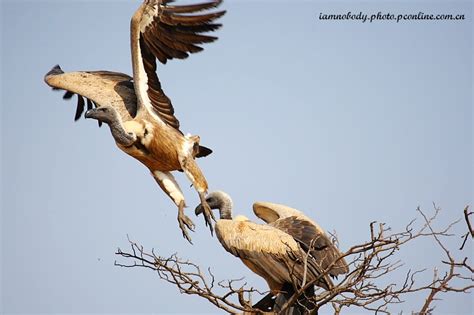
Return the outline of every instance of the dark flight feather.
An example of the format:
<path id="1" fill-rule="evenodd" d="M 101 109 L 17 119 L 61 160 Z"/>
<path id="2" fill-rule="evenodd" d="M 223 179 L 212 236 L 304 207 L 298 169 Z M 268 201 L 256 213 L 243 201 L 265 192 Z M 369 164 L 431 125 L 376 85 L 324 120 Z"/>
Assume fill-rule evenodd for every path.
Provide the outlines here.
<path id="1" fill-rule="evenodd" d="M 221 11 L 212 13 L 199 15 L 188 15 L 170 14 L 166 12 L 161 16 L 161 22 L 170 25 L 178 25 L 191 26 L 207 24 L 217 19 L 225 14 L 225 11 Z"/>
<path id="2" fill-rule="evenodd" d="M 87 98 L 87 110 L 93 109 L 93 105 L 91 100 Z"/>
<path id="3" fill-rule="evenodd" d="M 166 123 L 175 129 L 179 130 L 179 122 L 174 115 L 174 109 L 170 100 L 164 93 L 161 88 L 161 84 L 156 74 L 156 62 L 155 58 L 148 48 L 148 47 L 144 42 L 143 38 L 140 39 L 141 52 L 143 60 L 144 67 L 148 78 L 148 88 L 147 92 L 153 107 L 153 111 Z"/>
<path id="4" fill-rule="evenodd" d="M 218 0 L 205 3 L 189 5 L 175 6 L 166 6 L 166 2 L 162 2 L 158 10 L 158 13 L 146 27 L 142 35 L 144 42 L 150 49 L 153 55 L 162 63 L 166 63 L 166 60 L 175 58 L 179 59 L 183 59 L 187 58 L 189 53 L 201 52 L 202 48 L 195 44 L 209 43 L 217 39 L 216 37 L 200 35 L 198 33 L 213 31 L 219 28 L 222 24 L 214 24 L 213 21 L 224 15 L 226 11 L 221 11 L 204 14 L 179 14 L 182 13 L 193 13 L 214 8 L 220 5 L 222 1 Z"/>
<path id="5" fill-rule="evenodd" d="M 301 219 L 295 216 L 292 216 L 277 220 L 269 224 L 270 225 L 281 230 L 290 235 L 296 240 L 305 251 L 311 254 L 322 268 L 325 269 L 334 261 L 338 258 L 339 253 L 331 241 L 325 234 L 318 231 L 312 223 L 306 220 Z M 343 259 L 336 262 L 328 273 L 332 276 L 336 276 L 348 272 L 348 267 Z"/>
<path id="6" fill-rule="evenodd" d="M 218 6 L 221 4 L 222 0 L 217 0 L 219 1 L 214 1 L 205 3 L 188 5 L 170 6 L 165 6 L 164 9 L 165 12 L 180 13 L 193 13 L 213 8 Z"/>
<path id="7" fill-rule="evenodd" d="M 168 59 L 183 59 L 187 58 L 189 54 L 198 52 L 204 49 L 198 45 L 215 41 L 217 37 L 198 34 L 206 32 L 213 31 L 219 28 L 222 24 L 214 24 L 213 21 L 225 14 L 225 11 L 221 11 L 204 14 L 187 14 L 211 9 L 220 5 L 222 1 L 217 0 L 204 3 L 185 5 L 177 5 L 167 6 L 172 1 L 162 1 L 158 8 L 158 13 L 140 35 L 139 42 L 144 68 L 148 79 L 148 88 L 147 93 L 151 103 L 154 113 L 167 124 L 179 131 L 179 121 L 174 115 L 174 109 L 170 100 L 165 94 L 162 89 L 161 84 L 156 74 L 156 59 L 165 65 Z M 208 155 L 212 151 L 206 148 L 202 150 L 202 156 Z"/>
<path id="8" fill-rule="evenodd" d="M 74 95 L 75 93 L 68 91 L 67 90 L 63 96 L 63 99 L 66 100 L 71 99 Z"/>
<path id="9" fill-rule="evenodd" d="M 85 105 L 84 100 L 82 96 L 78 94 L 78 99 L 76 111 L 74 120 L 76 121 L 79 120 L 79 119 L 84 111 Z"/>
<path id="10" fill-rule="evenodd" d="M 208 32 L 215 31 L 221 27 L 222 27 L 222 24 L 218 23 L 208 23 L 210 24 L 196 25 L 191 25 L 193 26 L 187 25 L 176 25 L 172 27 L 177 31 L 185 33 L 191 33 L 195 34 Z"/>

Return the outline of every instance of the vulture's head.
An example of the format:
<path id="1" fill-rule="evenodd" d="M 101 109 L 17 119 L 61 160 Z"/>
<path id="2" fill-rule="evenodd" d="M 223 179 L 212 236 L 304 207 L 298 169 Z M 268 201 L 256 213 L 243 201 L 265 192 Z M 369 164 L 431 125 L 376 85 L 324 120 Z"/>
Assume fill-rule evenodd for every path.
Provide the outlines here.
<path id="1" fill-rule="evenodd" d="M 100 106 L 100 107 L 88 110 L 85 114 L 85 118 L 90 118 L 95 119 L 101 122 L 108 124 L 111 130 L 112 135 L 117 143 L 123 146 L 128 147 L 132 145 L 136 142 L 137 138 L 136 134 L 132 132 L 126 132 L 122 125 L 122 121 L 117 111 L 113 107 L 109 106 Z"/>
<path id="2" fill-rule="evenodd" d="M 85 118 L 90 118 L 95 119 L 102 122 L 110 125 L 111 124 L 118 121 L 118 115 L 116 110 L 110 106 L 101 106 L 93 109 L 89 109 L 85 114 Z"/>
<path id="3" fill-rule="evenodd" d="M 222 191 L 214 191 L 207 195 L 205 200 L 211 209 L 218 209 L 220 213 L 220 219 L 231 219 L 232 204 L 233 205 L 231 197 L 226 193 Z M 203 212 L 203 207 L 200 203 L 195 209 L 195 213 L 197 216 Z"/>

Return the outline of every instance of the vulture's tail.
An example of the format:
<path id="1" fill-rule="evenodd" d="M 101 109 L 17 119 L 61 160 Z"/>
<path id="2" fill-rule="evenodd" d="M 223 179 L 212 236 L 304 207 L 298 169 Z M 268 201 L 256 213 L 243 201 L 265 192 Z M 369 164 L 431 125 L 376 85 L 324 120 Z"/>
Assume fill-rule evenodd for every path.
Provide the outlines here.
<path id="1" fill-rule="evenodd" d="M 204 146 L 199 145 L 197 154 L 196 155 L 197 158 L 205 157 L 209 155 L 213 152 L 211 149 Z"/>
<path id="2" fill-rule="evenodd" d="M 252 307 L 252 308 L 261 310 L 261 311 L 265 312 L 269 312 L 273 311 L 276 297 L 271 293 L 268 293 L 268 294 L 255 304 Z"/>

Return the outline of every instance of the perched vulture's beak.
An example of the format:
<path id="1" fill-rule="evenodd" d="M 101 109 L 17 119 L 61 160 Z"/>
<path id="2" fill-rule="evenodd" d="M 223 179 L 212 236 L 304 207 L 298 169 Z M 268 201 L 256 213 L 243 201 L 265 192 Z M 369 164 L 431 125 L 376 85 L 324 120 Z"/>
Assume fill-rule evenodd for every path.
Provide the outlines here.
<path id="1" fill-rule="evenodd" d="M 202 213 L 203 213 L 203 208 L 202 204 L 199 204 L 195 209 L 195 215 L 197 216 Z"/>

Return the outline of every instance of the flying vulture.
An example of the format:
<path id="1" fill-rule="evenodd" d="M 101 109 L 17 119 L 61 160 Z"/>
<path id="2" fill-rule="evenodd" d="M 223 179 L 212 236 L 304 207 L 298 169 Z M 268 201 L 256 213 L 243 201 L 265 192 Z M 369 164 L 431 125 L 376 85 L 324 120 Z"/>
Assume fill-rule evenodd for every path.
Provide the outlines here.
<path id="1" fill-rule="evenodd" d="M 221 191 L 209 193 L 206 200 L 211 209 L 219 209 L 220 219 L 216 222 L 215 229 L 217 237 L 224 248 L 233 255 L 241 259 L 246 266 L 255 273 L 265 279 L 270 289 L 270 295 L 277 296 L 282 292 L 291 293 L 313 280 L 316 285 L 328 290 L 334 286 L 331 278 L 349 271 L 347 263 L 341 258 L 342 254 L 331 241 L 322 228 L 300 211 L 286 206 L 267 202 L 256 202 L 253 206 L 254 213 L 268 224 L 257 224 L 242 216 L 232 217 L 232 201 L 229 195 Z M 305 293 L 306 297 L 314 295 L 314 287 L 310 287 Z M 200 203 L 195 210 L 196 216 L 203 212 L 203 207 Z M 292 294 L 286 294 L 287 300 Z"/>
<path id="2" fill-rule="evenodd" d="M 140 161 L 148 168 L 162 190 L 171 198 L 178 208 L 178 221 L 184 237 L 191 242 L 187 229 L 194 230 L 194 223 L 184 214 L 185 200 L 182 192 L 171 171 L 183 171 L 197 191 L 204 209 L 206 223 L 213 232 L 211 223 L 212 213 L 205 199 L 208 187 L 207 181 L 194 159 L 209 155 L 212 151 L 205 147 L 199 145 L 199 136 L 182 134 L 171 102 L 162 89 L 161 84 L 156 73 L 157 59 L 164 64 L 171 59 L 186 59 L 188 55 L 202 50 L 201 44 L 215 41 L 217 37 L 202 34 L 216 30 L 222 25 L 214 22 L 226 12 L 216 11 L 209 13 L 200 13 L 219 6 L 222 0 L 216 0 L 205 3 L 184 5 L 170 5 L 171 0 L 145 0 L 132 17 L 131 24 L 131 46 L 133 78 L 125 74 L 106 71 L 85 71 L 64 73 L 58 65 L 45 75 L 45 82 L 55 89 L 61 89 L 66 91 L 64 98 L 68 99 L 77 93 L 78 101 L 75 119 L 79 119 L 83 112 L 87 102 L 87 111 L 84 117 L 98 120 L 99 124 L 104 123 L 108 124 L 117 146 L 123 151 Z"/>

